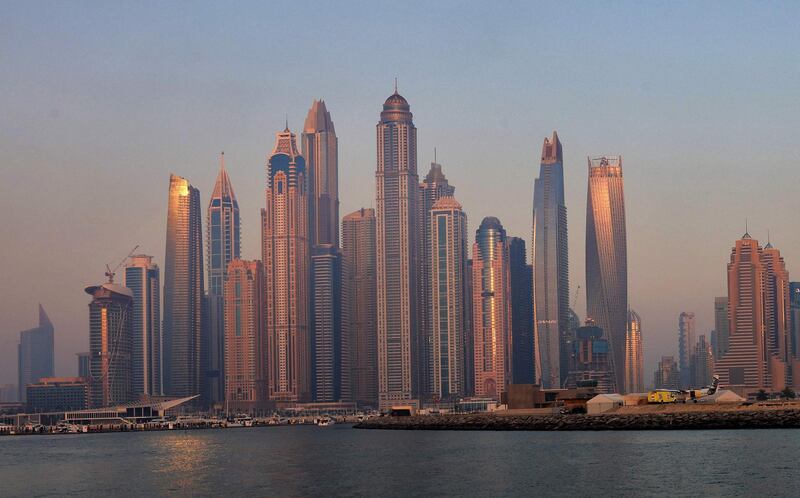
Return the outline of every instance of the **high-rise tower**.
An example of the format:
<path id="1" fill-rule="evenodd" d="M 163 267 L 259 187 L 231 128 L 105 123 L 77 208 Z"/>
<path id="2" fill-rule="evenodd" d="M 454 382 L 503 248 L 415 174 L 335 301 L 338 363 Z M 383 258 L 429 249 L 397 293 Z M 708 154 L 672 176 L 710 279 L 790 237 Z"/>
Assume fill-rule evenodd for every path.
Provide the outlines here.
<path id="1" fill-rule="evenodd" d="M 681 382 L 681 386 L 684 390 L 689 388 L 692 380 L 691 371 L 691 360 L 695 346 L 695 314 L 692 312 L 683 312 L 679 315 L 678 330 L 678 356 Z"/>
<path id="2" fill-rule="evenodd" d="M 714 298 L 714 310 L 715 328 L 713 338 L 714 348 L 715 346 L 714 354 L 715 358 L 719 359 L 727 353 L 729 345 L 729 327 L 728 304 L 728 300 L 727 296 L 722 296 Z"/>
<path id="3" fill-rule="evenodd" d="M 588 177 L 586 239 L 586 279 L 587 315 L 603 330 L 612 350 L 611 359 L 615 382 L 614 391 L 624 387 L 625 340 L 628 314 L 627 283 L 627 255 L 622 160 L 620 156 L 605 156 L 588 160 Z"/>
<path id="4" fill-rule="evenodd" d="M 534 189 L 532 261 L 534 270 L 535 346 L 537 379 L 545 388 L 559 388 L 570 366 L 561 364 L 562 349 L 566 348 L 565 340 L 569 323 L 569 288 L 567 214 L 564 197 L 563 160 L 562 147 L 555 130 L 551 139 L 544 138 L 539 176 L 535 181 Z"/>
<path id="5" fill-rule="evenodd" d="M 133 255 L 125 268 L 125 285 L 133 294 L 131 325 L 131 389 L 134 396 L 141 394 L 158 395 L 162 394 L 161 343 L 161 308 L 159 267 L 152 262 L 152 256 L 142 255 Z"/>
<path id="6" fill-rule="evenodd" d="M 438 199 L 446 196 L 450 197 L 454 196 L 455 187 L 450 185 L 442 170 L 442 166 L 434 159 L 426 176 L 420 184 L 419 203 L 420 210 L 419 217 L 421 229 L 419 240 L 419 274 L 420 283 L 417 297 L 418 301 L 419 321 L 421 327 L 418 334 L 417 347 L 418 352 L 417 373 L 419 379 L 420 395 L 426 398 L 434 394 L 432 382 L 433 378 L 432 350 L 434 339 L 431 290 L 432 281 L 435 277 L 431 272 L 432 256 L 431 252 L 432 236 L 430 224 L 430 217 L 431 209 Z"/>
<path id="7" fill-rule="evenodd" d="M 228 409 L 252 411 L 258 407 L 259 403 L 266 400 L 265 376 L 266 372 L 266 338 L 264 333 L 263 306 L 263 286 L 264 282 L 263 267 L 260 261 L 246 261 L 234 258 L 229 264 L 224 284 L 225 327 L 224 331 L 225 343 L 225 367 L 224 372 L 225 398 Z"/>
<path id="8" fill-rule="evenodd" d="M 535 384 L 534 332 L 533 319 L 533 299 L 532 295 L 533 287 L 533 277 L 532 266 L 527 264 L 527 254 L 525 240 L 518 237 L 509 237 L 508 242 L 510 289 L 511 293 L 513 361 L 513 377 L 512 382 L 516 384 Z"/>
<path id="9" fill-rule="evenodd" d="M 307 172 L 305 159 L 297 149 L 295 135 L 288 128 L 277 134 L 276 144 L 267 164 L 266 208 L 262 212 L 262 252 L 265 275 L 266 315 L 266 331 L 268 342 L 268 392 L 271 400 L 288 402 L 309 401 L 311 393 L 311 373 L 309 315 L 309 270 Z"/>
<path id="10" fill-rule="evenodd" d="M 207 216 L 208 290 L 206 313 L 206 331 L 205 348 L 207 353 L 204 359 L 204 394 L 210 404 L 219 403 L 225 399 L 225 380 L 224 367 L 225 363 L 224 310 L 224 282 L 230 261 L 240 258 L 240 217 L 238 203 L 225 165 L 223 152 L 220 156 L 220 168 L 208 207 Z"/>
<path id="11" fill-rule="evenodd" d="M 486 217 L 476 232 L 476 239 L 473 248 L 473 307 L 475 395 L 498 399 L 512 381 L 512 353 L 510 280 L 508 246 L 505 229 L 497 218 Z"/>
<path id="12" fill-rule="evenodd" d="M 315 400 L 323 402 L 336 401 L 350 397 L 348 354 L 348 336 L 344 329 L 348 324 L 343 318 L 343 301 L 345 297 L 342 291 L 342 258 L 339 248 L 338 152 L 338 143 L 333 122 L 324 102 L 315 100 L 306 118 L 302 138 L 302 150 L 306 160 L 308 188 L 308 236 L 311 259 L 311 290 L 310 294 L 311 312 L 310 319 L 311 333 L 312 389 Z"/>
<path id="13" fill-rule="evenodd" d="M 20 341 L 18 347 L 18 399 L 22 402 L 26 402 L 26 384 L 36 383 L 40 377 L 53 377 L 54 367 L 54 328 L 41 303 L 39 309 L 39 326 L 34 328 L 20 332 Z"/>
<path id="14" fill-rule="evenodd" d="M 465 340 L 464 317 L 464 279 L 466 271 L 467 249 L 467 220 L 460 204 L 451 196 L 440 197 L 432 206 L 429 215 L 429 230 L 431 246 L 428 252 L 431 258 L 430 264 L 429 293 L 431 306 L 430 321 L 432 328 L 429 363 L 431 372 L 430 393 L 434 398 L 454 400 L 464 394 L 464 344 Z"/>
<path id="15" fill-rule="evenodd" d="M 643 376 L 643 364 L 644 360 L 643 355 L 641 320 L 639 314 L 630 309 L 629 314 L 628 326 L 626 338 L 625 384 L 624 389 L 626 393 L 635 393 L 644 391 Z"/>
<path id="16" fill-rule="evenodd" d="M 360 405 L 378 407 L 377 354 L 376 285 L 375 213 L 373 209 L 362 208 L 345 216 L 342 221 L 342 247 L 344 274 L 344 292 L 347 296 L 347 331 L 349 335 L 351 393 L 352 399 Z"/>
<path id="17" fill-rule="evenodd" d="M 103 407 L 121 404 L 131 401 L 131 322 L 133 306 L 133 294 L 128 288 L 109 281 L 101 285 L 89 286 L 84 291 L 93 298 L 89 306 L 90 344 L 90 394 L 92 407 Z"/>
<path id="18" fill-rule="evenodd" d="M 187 179 L 171 174 L 170 179 L 166 239 L 166 253 L 164 269 L 163 368 L 165 394 L 184 397 L 201 394 L 203 368 L 202 360 L 204 356 L 203 343 L 203 314 L 204 288 L 200 193 Z"/>
<path id="19" fill-rule="evenodd" d="M 418 397 L 417 346 L 420 316 L 418 312 L 419 266 L 418 256 L 420 227 L 419 188 L 417 170 L 416 130 L 407 100 L 395 91 L 384 103 L 379 122 L 376 126 L 377 145 L 376 194 L 376 251 L 379 397 L 382 408 L 398 401 L 410 401 Z"/>

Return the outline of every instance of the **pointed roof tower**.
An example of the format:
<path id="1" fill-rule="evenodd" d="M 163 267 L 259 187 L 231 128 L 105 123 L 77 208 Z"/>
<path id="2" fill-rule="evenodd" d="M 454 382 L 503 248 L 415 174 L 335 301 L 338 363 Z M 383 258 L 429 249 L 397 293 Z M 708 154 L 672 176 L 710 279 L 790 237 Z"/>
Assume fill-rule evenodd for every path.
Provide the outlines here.
<path id="1" fill-rule="evenodd" d="M 563 163 L 562 146 L 560 142 L 556 131 L 553 131 L 552 138 L 545 138 L 542 150 L 541 160 L 542 164 Z"/>
<path id="2" fill-rule="evenodd" d="M 52 323 L 47 314 L 41 303 L 39 303 L 39 327 L 47 325 L 52 326 Z"/>
<path id="3" fill-rule="evenodd" d="M 324 100 L 314 100 L 308 114 L 304 124 L 304 133 L 327 132 L 336 134 L 335 133 L 334 125 L 329 112 L 326 107 Z"/>
<path id="4" fill-rule="evenodd" d="M 218 198 L 234 200 L 236 199 L 231 182 L 224 164 L 224 152 L 221 152 L 220 157 L 220 168 L 211 198 L 213 199 Z"/>

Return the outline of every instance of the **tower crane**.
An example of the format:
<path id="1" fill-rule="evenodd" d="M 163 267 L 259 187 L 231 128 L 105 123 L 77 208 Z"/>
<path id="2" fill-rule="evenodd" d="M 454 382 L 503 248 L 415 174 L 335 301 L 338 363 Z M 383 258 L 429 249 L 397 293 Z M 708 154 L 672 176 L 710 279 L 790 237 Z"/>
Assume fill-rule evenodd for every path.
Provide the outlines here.
<path id="1" fill-rule="evenodd" d="M 112 269 L 110 268 L 109 264 L 106 264 L 106 270 L 105 275 L 108 279 L 108 283 L 112 283 L 116 272 L 135 252 L 139 247 L 138 243 L 128 254 L 123 260 Z"/>
<path id="2" fill-rule="evenodd" d="M 575 306 L 576 308 L 577 301 L 581 287 L 579 283 L 575 291 L 573 299 L 571 304 L 571 308 L 574 313 L 575 310 Z"/>

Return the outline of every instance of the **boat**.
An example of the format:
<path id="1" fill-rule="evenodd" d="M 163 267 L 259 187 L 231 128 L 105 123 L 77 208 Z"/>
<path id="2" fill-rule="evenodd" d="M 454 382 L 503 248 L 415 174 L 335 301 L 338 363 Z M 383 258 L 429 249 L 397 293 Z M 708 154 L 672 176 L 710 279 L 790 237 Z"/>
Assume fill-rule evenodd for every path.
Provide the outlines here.
<path id="1" fill-rule="evenodd" d="M 321 427 L 325 427 L 330 426 L 335 424 L 335 420 L 329 417 L 320 417 L 314 420 L 317 426 Z"/>

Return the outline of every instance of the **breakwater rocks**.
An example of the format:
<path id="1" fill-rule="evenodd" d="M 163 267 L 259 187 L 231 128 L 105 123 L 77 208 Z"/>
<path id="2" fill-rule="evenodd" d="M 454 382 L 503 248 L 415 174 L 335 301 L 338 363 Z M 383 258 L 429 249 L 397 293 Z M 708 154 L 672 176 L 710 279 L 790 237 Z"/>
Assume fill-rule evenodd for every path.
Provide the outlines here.
<path id="1" fill-rule="evenodd" d="M 538 415 L 534 416 L 479 414 L 372 418 L 356 424 L 354 428 L 365 429 L 426 430 L 487 430 L 508 431 L 519 430 L 538 431 L 613 430 L 676 430 L 762 428 L 800 428 L 800 410 L 739 410 L 735 411 L 720 411 L 673 413 L 574 415 Z"/>

